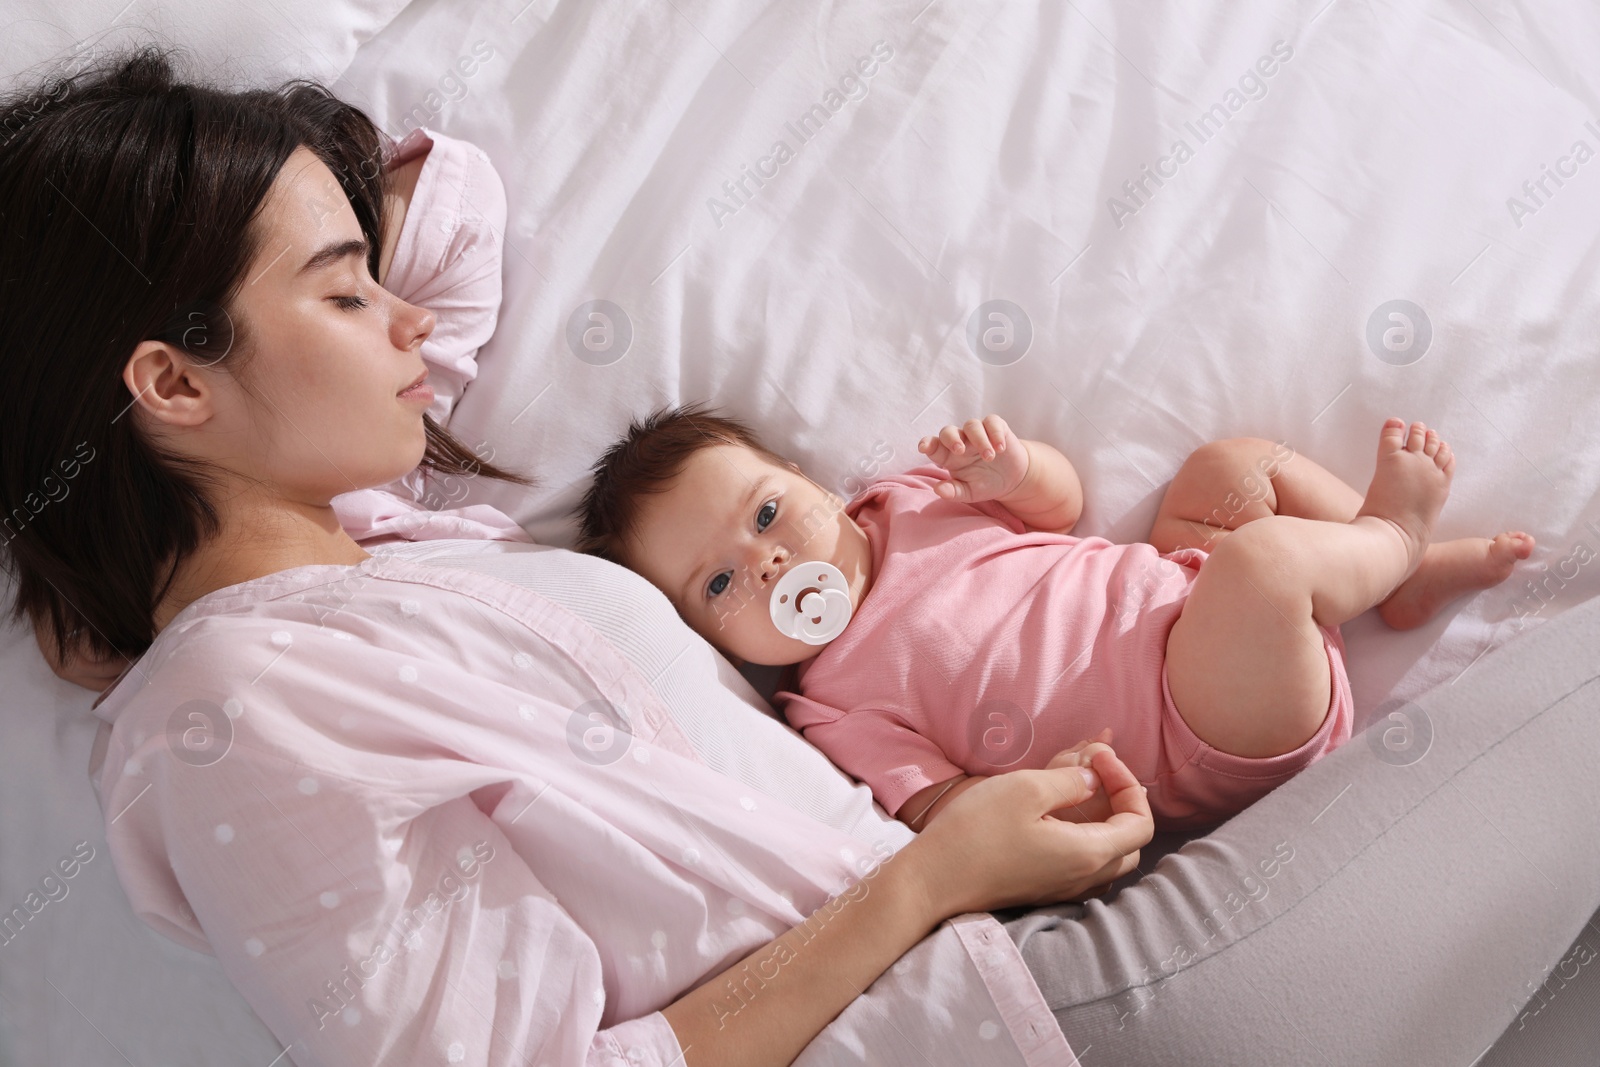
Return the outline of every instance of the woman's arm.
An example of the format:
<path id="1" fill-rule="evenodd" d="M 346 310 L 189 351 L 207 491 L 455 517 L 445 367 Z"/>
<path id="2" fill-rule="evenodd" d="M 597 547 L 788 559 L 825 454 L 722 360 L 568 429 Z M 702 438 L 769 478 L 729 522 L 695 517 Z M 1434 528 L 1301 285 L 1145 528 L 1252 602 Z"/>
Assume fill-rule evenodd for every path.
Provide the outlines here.
<path id="1" fill-rule="evenodd" d="M 938 822 L 847 891 L 819 908 L 810 918 L 676 1001 L 662 1012 L 677 1036 L 688 1067 L 777 1067 L 791 1063 L 814 1037 L 895 961 L 944 919 L 964 913 L 1020 905 L 1039 905 L 1077 898 L 1131 870 L 1154 830 L 1143 788 L 1108 747 L 1094 755 L 1093 767 L 1109 793 L 1113 815 L 1103 823 L 1083 825 L 1046 818 L 1051 809 L 1087 799 L 1091 792 L 1077 766 L 1015 772 L 981 780 L 951 803 Z M 730 997 L 729 987 L 757 995 Z"/>
<path id="2" fill-rule="evenodd" d="M 804 921 L 663 1009 L 663 1015 L 676 1033 L 688 1067 L 709 1067 L 790 1064 L 817 1034 L 891 965 L 949 915 L 930 890 L 935 881 L 924 865 L 924 856 L 908 845 L 842 894 L 828 901 Z M 740 996 L 730 996 L 730 988 L 740 991 Z"/>
<path id="3" fill-rule="evenodd" d="M 923 789 L 905 801 L 896 816 L 911 829 L 920 831 L 958 796 L 989 776 L 961 774 Z M 1102 821 L 1111 813 L 1107 797 L 1099 792 L 1097 780 L 1089 783 L 1092 796 L 1086 800 L 1051 812 L 1053 817 L 1081 823 Z M 1075 766 L 1092 769 L 1095 749 L 1091 745 L 1109 750 L 1112 731 L 1108 726 L 1092 741 L 1081 741 L 1053 757 L 1046 767 Z"/>
<path id="4" fill-rule="evenodd" d="M 398 298 L 434 312 L 436 324 L 421 350 L 435 398 L 426 411 L 442 426 L 448 426 L 454 407 L 478 373 L 478 354 L 494 334 L 502 299 L 503 250 L 508 208 L 504 184 L 486 153 L 471 143 L 419 129 L 412 136 L 420 145 L 398 149 L 400 159 L 413 150 L 423 153 L 389 169 L 379 261 L 379 282 Z M 412 495 L 397 482 L 389 488 L 400 496 Z M 432 510 L 442 506 L 436 502 L 425 505 Z"/>
<path id="5" fill-rule="evenodd" d="M 392 170 L 390 174 L 390 185 L 385 197 L 384 220 L 377 281 L 382 286 L 387 275 L 417 180 L 428 153 L 426 149 L 422 154 Z"/>
<path id="6" fill-rule="evenodd" d="M 929 786 L 910 797 L 899 809 L 897 817 L 911 829 L 919 832 L 926 827 L 935 815 L 965 790 L 990 776 L 961 774 L 945 781 Z"/>

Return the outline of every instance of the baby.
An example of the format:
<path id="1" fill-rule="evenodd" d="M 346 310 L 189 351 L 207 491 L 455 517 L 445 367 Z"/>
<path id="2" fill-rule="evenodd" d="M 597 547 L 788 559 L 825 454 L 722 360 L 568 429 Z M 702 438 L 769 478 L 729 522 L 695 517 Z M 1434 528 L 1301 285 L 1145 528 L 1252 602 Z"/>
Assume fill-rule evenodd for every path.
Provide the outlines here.
<path id="1" fill-rule="evenodd" d="M 1250 437 L 1212 442 L 1189 456 L 1165 494 L 1147 544 L 1070 535 L 1084 503 L 1078 475 L 1059 450 L 1015 435 L 998 414 L 950 426 L 918 443 L 928 465 L 879 480 L 845 503 L 767 447 L 745 425 L 693 405 L 654 412 L 604 454 L 581 506 L 581 549 L 631 567 L 662 591 L 690 626 L 736 663 L 798 666 L 776 699 L 791 725 L 872 791 L 887 811 L 919 830 L 963 790 L 987 775 L 1070 762 L 1114 738 L 1117 754 L 1144 785 L 1159 829 L 1206 827 L 1232 815 L 1351 737 L 1354 710 L 1338 625 L 1374 606 L 1393 628 L 1419 627 L 1459 595 L 1504 581 L 1535 542 L 1521 531 L 1433 544 L 1431 530 L 1448 493 L 1455 463 L 1450 448 L 1426 425 L 1389 418 L 1379 434 L 1376 472 L 1364 498 L 1325 469 L 1285 446 Z M 1053 813 L 1075 821 L 1097 821 L 1110 813 L 1102 790 L 1092 801 Z"/>

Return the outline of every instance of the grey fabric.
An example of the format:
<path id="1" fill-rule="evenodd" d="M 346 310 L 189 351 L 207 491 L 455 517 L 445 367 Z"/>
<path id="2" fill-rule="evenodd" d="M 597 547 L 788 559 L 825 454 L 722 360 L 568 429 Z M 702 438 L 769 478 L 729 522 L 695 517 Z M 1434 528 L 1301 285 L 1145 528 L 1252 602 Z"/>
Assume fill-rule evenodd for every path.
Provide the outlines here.
<path id="1" fill-rule="evenodd" d="M 1582 972 L 1600 970 L 1589 946 L 1600 945 L 1600 929 L 1588 925 L 1600 902 L 1600 603 L 1592 600 L 1505 644 L 1458 679 L 1401 708 L 1228 822 L 1189 841 L 1164 837 L 1104 899 L 1001 916 L 1084 1067 L 1173 1063 L 1230 1065 L 1404 1064 L 1416 1066 L 1539 1063 L 1518 1054 L 1558 1039 L 1600 1061 L 1600 1020 L 1538 1006 Z M 1505 1031 L 1504 1047 L 1484 1056 Z"/>
<path id="2" fill-rule="evenodd" d="M 1475 1067 L 1596 1067 L 1600 1062 L 1600 911 L 1596 911 L 1572 945 L 1541 980 L 1529 979 L 1532 995 L 1494 1047 Z"/>

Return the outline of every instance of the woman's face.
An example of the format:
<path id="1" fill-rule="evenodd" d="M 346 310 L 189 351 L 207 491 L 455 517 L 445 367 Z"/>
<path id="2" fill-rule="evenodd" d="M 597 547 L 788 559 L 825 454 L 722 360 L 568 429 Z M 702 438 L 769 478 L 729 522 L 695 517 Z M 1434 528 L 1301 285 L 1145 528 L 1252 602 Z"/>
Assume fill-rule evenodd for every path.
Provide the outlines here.
<path id="1" fill-rule="evenodd" d="M 139 344 L 123 374 L 139 401 L 140 417 L 164 447 L 217 464 L 247 483 L 264 483 L 278 496 L 306 505 L 324 505 L 339 493 L 386 484 L 416 468 L 426 448 L 423 413 L 433 397 L 428 389 L 400 396 L 426 370 L 419 347 L 435 326 L 432 312 L 403 302 L 379 286 L 367 270 L 366 240 L 334 175 L 313 153 L 301 146 L 285 162 L 255 220 L 260 245 L 231 310 L 249 348 L 248 393 L 223 359 L 214 367 L 160 341 Z"/>

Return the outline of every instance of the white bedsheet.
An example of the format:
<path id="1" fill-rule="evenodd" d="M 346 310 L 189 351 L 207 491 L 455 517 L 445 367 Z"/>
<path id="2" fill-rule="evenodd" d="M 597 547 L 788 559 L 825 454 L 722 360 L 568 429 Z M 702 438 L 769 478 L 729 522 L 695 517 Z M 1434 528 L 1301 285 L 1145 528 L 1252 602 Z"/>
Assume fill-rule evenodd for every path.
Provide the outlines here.
<path id="1" fill-rule="evenodd" d="M 1574 141 L 1600 152 L 1600 108 L 1585 44 L 1600 41 L 1600 11 L 1576 3 L 1537 12 L 1467 3 L 927 4 L 829 8 L 800 4 L 557 5 L 537 0 L 508 23 L 498 7 L 467 15 L 441 4 L 414 3 L 354 63 L 348 77 L 392 128 L 403 127 L 431 73 L 486 41 L 496 52 L 428 122 L 486 146 L 510 189 L 505 310 L 459 418 L 503 460 L 538 473 L 542 491 L 476 483 L 468 500 L 502 506 L 541 540 L 566 545 L 588 466 L 632 417 L 661 402 L 709 399 L 751 422 L 823 483 L 847 491 L 873 472 L 916 462 L 915 440 L 945 423 L 997 410 L 1021 433 L 1058 444 L 1082 470 L 1089 500 L 1079 531 L 1126 541 L 1146 536 L 1166 483 L 1194 446 L 1242 433 L 1282 440 L 1364 490 L 1385 415 L 1427 420 L 1451 440 L 1459 462 L 1440 537 L 1528 529 L 1541 547 L 1515 579 L 1418 632 L 1394 634 L 1372 615 L 1347 626 L 1357 701 L 1364 710 L 1450 681 L 1486 649 L 1600 590 L 1594 568 L 1570 561 L 1580 539 L 1600 547 L 1600 458 L 1587 417 L 1595 409 L 1600 162 L 1569 159 Z M 1032 325 L 1032 347 L 1008 367 L 982 362 L 968 345 L 968 319 L 991 299 L 1020 305 Z M 1422 306 L 1433 334 L 1420 359 L 1402 366 L 1378 359 L 1365 340 L 1369 316 L 1393 299 Z M 575 356 L 567 337 L 575 311 L 603 299 L 625 310 L 631 346 Z M 893 54 L 804 141 L 796 124 L 880 40 Z M 1548 167 L 1577 171 L 1538 205 L 1521 188 Z M 1149 166 L 1174 174 L 1137 201 L 1123 190 Z M 761 170 L 775 175 L 734 198 L 723 184 Z M 1554 603 L 1524 598 L 1548 566 Z M 1263 56 L 1275 72 L 1239 88 Z M 1198 127 L 1214 104 L 1227 121 Z M 1181 139 L 1191 156 L 1163 164 Z"/>
<path id="2" fill-rule="evenodd" d="M 1395 634 L 1370 615 L 1345 626 L 1359 728 L 1380 710 L 1441 684 L 1469 684 L 1476 657 L 1600 591 L 1587 549 L 1600 548 L 1600 453 L 1590 420 L 1600 398 L 1597 236 L 1600 231 L 1600 9 L 1578 3 L 1536 5 L 1469 0 L 960 3 L 948 0 L 862 5 L 679 0 L 664 4 L 416 1 L 358 49 L 337 89 L 398 135 L 417 122 L 481 144 L 502 172 L 510 201 L 503 318 L 452 425 L 544 481 L 537 492 L 478 482 L 467 501 L 499 505 L 544 542 L 571 544 L 570 509 L 594 458 L 632 418 L 661 403 L 707 399 L 748 420 L 822 482 L 848 495 L 876 473 L 913 464 L 916 439 L 949 421 L 1000 411 L 1022 435 L 1052 441 L 1078 464 L 1089 497 L 1079 532 L 1128 541 L 1145 537 L 1166 483 L 1190 450 L 1209 439 L 1246 434 L 1279 439 L 1364 489 L 1381 420 L 1390 413 L 1438 426 L 1459 455 L 1455 488 L 1437 531 L 1443 538 L 1525 528 L 1541 545 L 1513 580 L 1418 631 Z M 270 1063 L 279 1049 L 207 960 L 164 941 L 129 915 L 102 846 L 70 888 L 0 954 L 0 1058 L 19 1063 Z M 0 907 L 8 909 L 81 839 L 98 844 L 98 813 L 85 777 L 92 698 L 49 677 L 27 634 L 11 631 L 0 650 L 8 713 L 0 719 Z M 1433 336 L 1419 360 L 1367 344 L 1368 318 L 1394 299 L 1424 308 Z M 1032 344 L 980 360 L 967 341 L 973 312 L 994 299 L 1022 308 Z M 632 334 L 626 353 L 568 344 L 574 312 L 599 299 L 623 309 Z M 349 52 L 318 45 L 318 67 L 330 78 Z M 771 176 L 733 196 L 723 184 L 764 169 Z M 881 42 L 871 76 L 840 83 Z M 1146 165 L 1171 175 L 1130 196 Z M 815 127 L 803 139 L 793 127 L 816 104 Z M 1551 604 L 1530 596 L 1528 579 L 1544 579 Z M 1219 104 L 1209 138 L 1190 129 Z"/>

